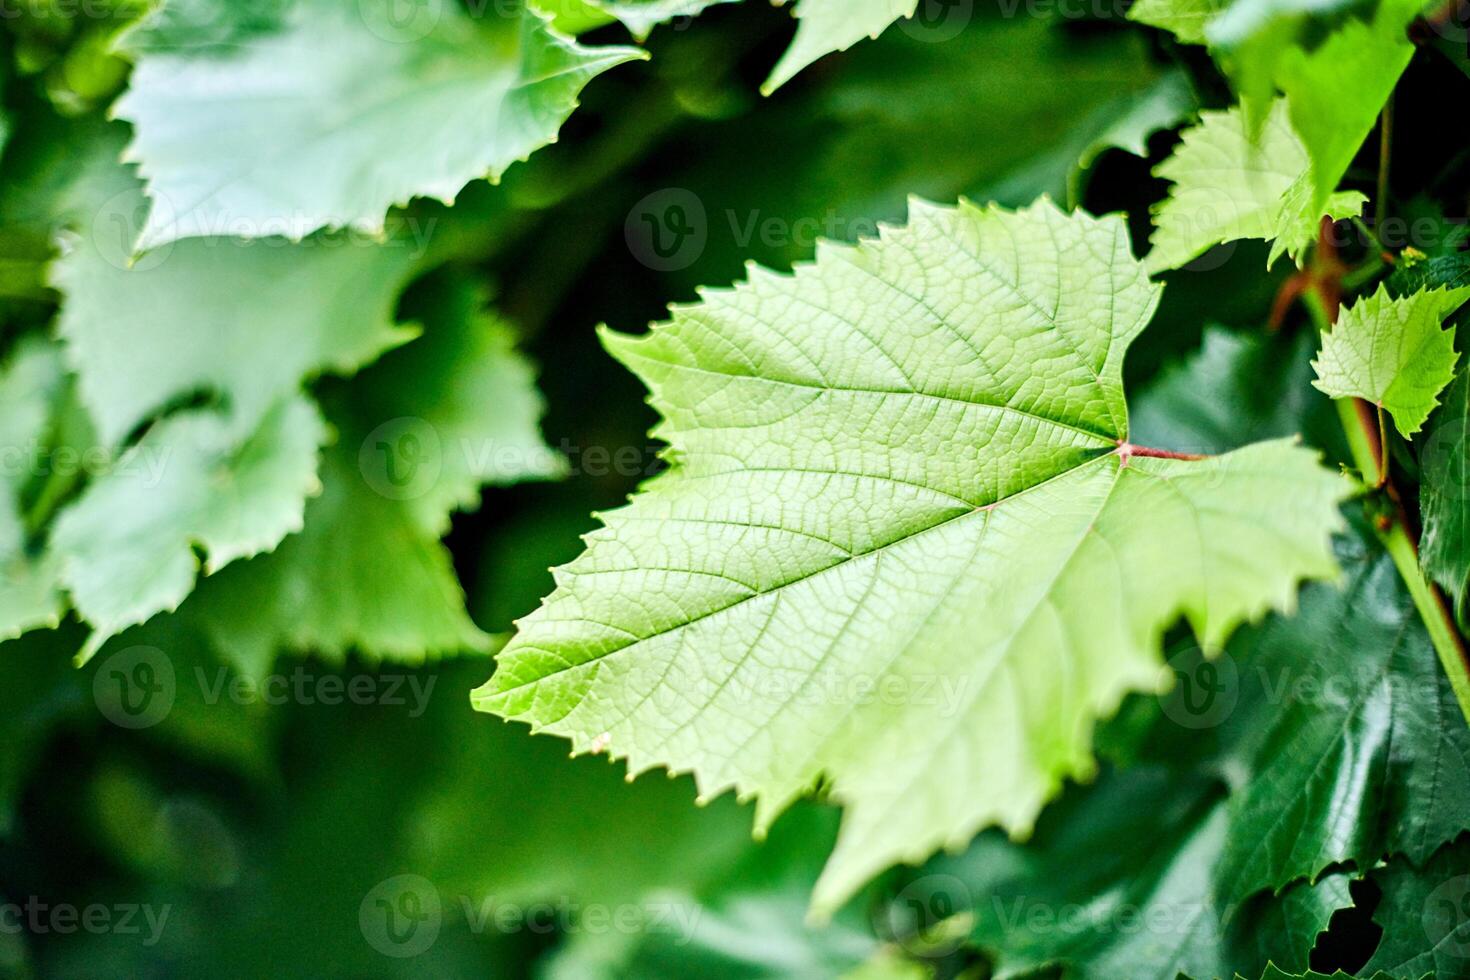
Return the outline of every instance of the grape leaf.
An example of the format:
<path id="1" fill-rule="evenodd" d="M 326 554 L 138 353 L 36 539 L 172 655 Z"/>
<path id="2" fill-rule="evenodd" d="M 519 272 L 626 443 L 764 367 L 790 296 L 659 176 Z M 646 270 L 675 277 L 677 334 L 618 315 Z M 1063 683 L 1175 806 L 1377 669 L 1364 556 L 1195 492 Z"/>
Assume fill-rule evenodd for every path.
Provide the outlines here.
<path id="1" fill-rule="evenodd" d="M 117 470 L 98 481 L 59 526 L 66 532 L 53 548 L 65 563 L 65 579 L 83 616 L 98 628 L 82 653 L 89 656 L 111 633 L 180 603 L 195 581 L 194 543 L 206 544 L 211 574 L 230 561 L 270 549 L 301 524 L 304 496 L 316 487 L 316 449 L 326 438 L 316 408 L 298 395 L 304 378 L 323 370 L 350 372 L 418 331 L 393 324 L 394 305 L 404 284 L 436 255 L 426 239 L 432 222 L 399 233 L 378 245 L 322 234 L 302 243 L 209 239 L 183 240 L 129 265 L 131 230 L 149 209 L 136 180 L 115 162 L 123 131 L 93 132 L 81 156 L 110 160 L 110 175 L 91 165 L 80 168 L 89 177 L 50 206 L 73 231 L 52 276 L 64 296 L 58 326 L 78 375 L 79 392 L 109 453 L 154 416 L 201 394 L 220 407 L 167 416 L 124 453 Z M 230 486 L 255 488 L 261 493 L 214 499 L 211 492 Z M 132 514 L 128 524 L 116 523 L 118 513 Z M 93 222 L 85 224 L 89 196 Z"/>
<path id="2" fill-rule="evenodd" d="M 1462 367 L 1446 392 L 1443 405 L 1436 411 L 1420 451 L 1421 468 L 1420 503 L 1423 526 L 1420 544 L 1420 556 L 1425 572 L 1443 588 L 1458 612 L 1462 624 L 1468 620 L 1467 608 L 1470 604 L 1470 367 Z"/>
<path id="3" fill-rule="evenodd" d="M 920 0 L 796 0 L 794 11 L 799 23 L 795 38 L 762 86 L 762 92 L 769 95 L 809 65 L 830 53 L 844 51 L 865 38 L 875 39 L 897 19 L 913 17 Z"/>
<path id="4" fill-rule="evenodd" d="M 1322 347 L 1313 365 L 1317 375 L 1313 385 L 1334 398 L 1362 398 L 1390 413 L 1400 433 L 1408 438 L 1418 432 L 1438 402 L 1438 396 L 1453 378 L 1457 356 L 1454 347 L 1454 328 L 1442 328 L 1442 321 L 1470 297 L 1470 288 L 1425 290 L 1401 299 L 1393 299 L 1382 285 L 1378 291 L 1345 309 L 1339 322 L 1322 335 Z"/>
<path id="5" fill-rule="evenodd" d="M 949 880 L 971 908 L 974 921 L 971 940 L 996 960 L 996 979 L 1033 975 L 1048 966 L 1068 965 L 1067 977 L 1107 980 L 1123 977 L 1231 977 L 1236 971 L 1259 972 L 1270 960 L 1304 969 L 1313 943 L 1337 910 L 1351 905 L 1348 874 L 1330 874 L 1315 885 L 1303 884 L 1238 903 L 1220 887 L 1214 868 L 1229 839 L 1230 823 L 1224 787 L 1213 780 L 1145 766 L 1103 775 L 1095 786 L 1072 788 L 1043 816 L 1034 839 L 1020 846 L 991 831 L 976 840 L 964 856 L 937 859 L 921 870 L 918 882 Z M 919 890 L 910 884 L 903 895 Z"/>
<path id="6" fill-rule="evenodd" d="M 1151 273 L 1179 267 L 1220 243 L 1249 238 L 1275 240 L 1271 262 L 1283 251 L 1293 256 L 1316 238 L 1320 214 L 1308 208 L 1301 194 L 1292 194 L 1309 171 L 1309 160 L 1301 140 L 1291 128 L 1285 102 L 1279 100 L 1268 117 L 1258 145 L 1251 143 L 1241 109 L 1202 112 L 1200 125 L 1185 131 L 1179 148 L 1155 169 L 1155 174 L 1174 183 L 1167 198 L 1154 208 L 1156 227 L 1151 239 L 1153 247 L 1145 261 Z M 1324 210 L 1335 218 L 1354 214 L 1366 200 L 1362 195 L 1351 192 L 1334 195 Z"/>
<path id="7" fill-rule="evenodd" d="M 1304 210 L 1315 215 L 1332 210 L 1333 194 L 1414 52 L 1405 29 L 1422 8 L 1422 0 L 1384 0 L 1367 20 L 1348 15 L 1334 25 L 1328 18 L 1337 8 L 1369 5 L 1353 0 L 1239 0 L 1228 5 L 1207 0 L 1142 0 L 1129 11 L 1129 18 L 1169 30 L 1186 43 L 1207 43 L 1240 92 L 1246 131 L 1254 142 L 1272 110 L 1272 98 L 1278 90 L 1284 94 L 1293 126 L 1312 164 L 1299 199 Z M 1325 31 L 1328 35 L 1318 43 L 1308 43 Z"/>
<path id="8" fill-rule="evenodd" d="M 1291 123 L 1310 156 L 1312 189 L 1308 211 L 1314 214 L 1333 210 L 1334 191 L 1375 123 L 1382 108 L 1415 51 L 1405 29 L 1409 19 L 1401 8 L 1404 4 L 1384 1 L 1370 25 L 1352 18 L 1310 53 L 1296 45 L 1285 51 L 1274 77 L 1290 108 Z"/>
<path id="9" fill-rule="evenodd" d="M 6 407 L 0 414 L 0 571 L 0 639 L 9 639 L 33 628 L 57 625 L 64 606 L 58 586 L 55 556 L 33 547 L 23 515 L 25 493 L 36 472 L 65 378 L 59 350 L 48 342 L 32 337 L 23 339 L 0 368 L 0 403 Z"/>
<path id="10" fill-rule="evenodd" d="M 322 236 L 300 244 L 230 239 L 190 239 L 129 267 L 122 241 L 110 237 L 147 206 L 133 190 L 107 202 L 90 233 L 72 238 L 69 252 L 54 264 L 52 279 L 64 298 L 57 326 L 79 378 L 80 394 L 107 445 L 115 445 L 154 414 L 201 391 L 221 398 L 240 436 L 253 432 L 266 411 L 299 389 L 303 380 L 320 372 L 350 373 L 413 336 L 416 330 L 393 323 L 397 295 L 422 264 L 414 243 L 405 235 L 381 246 Z"/>
<path id="11" fill-rule="evenodd" d="M 1440 255 L 1414 256 L 1407 249 L 1401 256 L 1387 282 L 1390 292 L 1401 297 L 1418 291 L 1442 286 L 1455 287 L 1470 286 L 1470 254 L 1447 251 Z"/>
<path id="12" fill-rule="evenodd" d="M 480 486 L 559 476 L 564 465 L 540 440 L 538 421 L 543 408 L 528 363 L 514 353 L 506 324 L 483 312 L 484 294 L 458 280 L 433 290 L 423 306 L 424 334 L 352 380 L 325 392 L 328 416 L 339 436 L 323 457 L 321 495 L 308 503 L 302 532 L 287 539 L 275 552 L 229 568 L 205 581 L 184 612 L 196 618 L 227 658 L 250 676 L 264 674 L 279 649 L 314 652 L 336 660 L 352 649 L 373 657 L 416 664 L 433 655 L 485 650 L 490 640 L 469 620 L 448 553 L 438 540 L 447 529 L 450 510 L 474 506 Z"/>
<path id="13" fill-rule="evenodd" d="M 127 157 L 140 163 L 154 205 L 136 243 L 141 252 L 181 238 L 283 235 L 295 241 L 324 226 L 382 232 L 386 209 L 420 195 L 450 201 L 470 180 L 487 175 L 493 179 L 556 136 L 583 86 L 602 71 L 644 56 L 637 48 L 586 48 L 551 31 L 540 13 L 520 5 L 514 15 L 473 18 L 454 3 L 418 8 L 406 23 L 394 18 L 393 0 L 367 0 L 347 6 L 333 0 L 295 0 L 280 32 L 249 36 L 229 51 L 151 52 L 139 59 L 129 90 L 112 110 L 137 128 Z"/>
<path id="14" fill-rule="evenodd" d="M 1122 220 L 1064 215 L 1047 201 L 1020 212 L 912 203 L 911 224 L 858 247 L 826 246 L 790 279 L 754 268 L 748 284 L 706 296 L 643 339 L 607 334 L 607 346 L 650 384 L 673 466 L 588 538 L 588 552 L 558 573 L 559 587 L 499 657 L 499 671 L 475 697 L 479 706 L 628 759 L 631 773 L 659 764 L 694 772 L 705 797 L 731 787 L 758 800 L 761 826 L 824 774 L 847 811 L 841 839 L 815 894 L 816 907 L 829 910 L 873 873 L 898 860 L 920 860 L 940 844 L 960 844 L 989 822 L 1023 833 L 1064 777 L 1090 773 L 1089 728 L 1128 691 L 1158 685 L 1157 636 L 1180 614 L 1215 649 L 1241 620 L 1292 603 L 1297 580 L 1333 574 L 1327 540 L 1345 484 L 1316 465 L 1312 453 L 1279 441 L 1202 462 L 1141 457 L 1129 445 L 1120 367 L 1127 346 L 1148 321 L 1160 292 L 1128 252 Z M 834 695 L 856 677 L 880 690 L 950 690 L 950 708 Z"/>
<path id="15" fill-rule="evenodd" d="M 50 539 L 60 563 L 63 580 L 80 614 L 95 627 L 82 652 L 83 660 L 94 654 L 109 637 L 160 612 L 176 608 L 193 588 L 199 569 L 196 547 L 206 554 L 204 574 L 214 573 L 228 563 L 273 549 L 286 535 L 300 529 L 306 497 L 317 489 L 317 451 L 327 436 L 317 407 L 302 395 L 281 402 L 265 414 L 258 429 L 245 441 L 238 440 L 229 421 L 210 408 L 175 413 L 153 426 L 136 445 L 127 448 L 110 471 L 93 480 L 81 498 L 59 516 Z"/>
<path id="16" fill-rule="evenodd" d="M 646 39 L 655 26 L 679 18 L 695 17 L 709 7 L 724 3 L 738 2 L 735 0 L 589 0 L 592 7 L 617 19 L 640 41 Z"/>
<path id="17" fill-rule="evenodd" d="M 1470 836 L 1442 848 L 1420 869 L 1398 859 L 1372 876 L 1384 894 L 1372 918 L 1383 930 L 1382 940 L 1361 973 L 1367 976 L 1378 970 L 1397 978 L 1435 977 L 1439 980 L 1458 980 L 1470 974 L 1470 866 Z"/>
<path id="18" fill-rule="evenodd" d="M 1470 827 L 1470 736 L 1423 627 L 1389 557 L 1369 534 L 1343 540 L 1344 588 L 1308 586 L 1295 619 L 1275 619 L 1248 634 L 1229 653 L 1240 672 L 1239 707 L 1220 733 L 1227 747 L 1216 765 L 1234 775 L 1231 840 L 1220 873 L 1237 899 L 1348 863 L 1367 872 L 1385 855 L 1402 854 L 1421 864 L 1442 844 Z"/>

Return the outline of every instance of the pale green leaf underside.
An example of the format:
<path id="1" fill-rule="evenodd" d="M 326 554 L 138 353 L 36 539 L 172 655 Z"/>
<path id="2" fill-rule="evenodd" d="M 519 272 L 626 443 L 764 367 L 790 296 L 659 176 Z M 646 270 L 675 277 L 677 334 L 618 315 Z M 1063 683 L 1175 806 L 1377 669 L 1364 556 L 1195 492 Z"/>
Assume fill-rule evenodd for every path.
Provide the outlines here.
<path id="1" fill-rule="evenodd" d="M 1289 442 L 1266 443 L 1204 462 L 1145 458 L 1130 453 L 1120 368 L 1128 345 L 1149 320 L 1160 292 L 1129 252 L 1122 220 L 1063 214 L 1047 201 L 1017 213 L 913 202 L 910 224 L 857 247 L 822 245 L 816 262 L 787 277 L 752 268 L 750 283 L 706 296 L 642 339 L 609 334 L 608 347 L 650 385 L 674 465 L 589 537 L 584 556 L 558 572 L 559 587 L 501 655 L 499 672 L 475 697 L 479 706 L 628 759 L 634 773 L 656 765 L 693 771 L 706 797 L 730 787 L 757 798 L 761 826 L 824 775 L 847 812 L 838 847 L 817 888 L 816 906 L 829 911 L 871 875 L 897 860 L 917 861 L 993 822 L 1023 833 L 1064 778 L 1091 773 L 1090 729 L 1128 691 L 1159 686 L 1159 635 L 1182 614 L 1209 646 L 1218 646 L 1241 619 L 1291 605 L 1299 578 L 1333 574 L 1327 540 L 1345 484 Z"/>
<path id="2" fill-rule="evenodd" d="M 276 547 L 285 536 L 300 529 L 307 496 L 317 490 L 317 451 L 326 439 L 325 425 L 315 404 L 300 394 L 280 403 L 265 415 L 258 430 L 244 441 L 237 440 L 229 421 L 211 409 L 179 412 L 156 424 L 105 473 L 91 483 L 82 497 L 58 518 L 50 543 L 60 562 L 64 582 L 80 615 L 95 627 L 82 654 L 89 657 L 112 635 L 179 605 L 193 588 L 200 569 L 195 547 L 205 554 L 205 573 Z"/>
<path id="3" fill-rule="evenodd" d="M 1276 101 L 1257 143 L 1250 140 L 1244 115 L 1238 107 L 1225 112 L 1203 111 L 1199 125 L 1186 131 L 1176 152 L 1156 168 L 1155 174 L 1174 183 L 1168 198 L 1156 207 L 1153 247 L 1145 261 L 1151 273 L 1181 267 L 1216 244 L 1242 239 L 1276 240 L 1272 260 L 1283 250 L 1293 256 L 1316 238 L 1320 216 L 1310 208 L 1309 155 L 1290 124 L 1285 100 Z M 1325 212 L 1336 218 L 1356 213 L 1365 199 L 1355 192 L 1332 195 Z"/>
<path id="4" fill-rule="evenodd" d="M 232 565 L 204 580 L 181 612 L 199 624 L 220 651 L 242 674 L 265 677 L 280 652 L 309 653 L 338 663 L 350 652 L 390 662 L 420 664 L 447 654 L 487 650 L 490 640 L 469 618 L 448 550 L 430 533 L 417 526 L 407 507 L 369 488 L 358 466 L 356 442 L 344 447 L 340 442 L 322 454 L 322 493 L 307 503 L 303 530 L 285 539 L 275 551 Z"/>
<path id="5" fill-rule="evenodd" d="M 828 54 L 845 50 L 863 39 L 876 38 L 896 20 L 913 16 L 920 0 L 797 0 L 795 9 L 798 25 L 796 37 L 761 88 L 768 95 L 783 85 L 803 69 Z"/>
<path id="6" fill-rule="evenodd" d="M 113 112 L 136 126 L 128 158 L 139 162 L 155 206 L 137 243 L 141 252 L 184 237 L 283 235 L 296 240 L 323 226 L 381 231 L 386 210 L 419 195 L 450 201 L 469 180 L 496 176 L 554 138 L 587 81 L 611 67 L 644 55 L 630 47 L 586 48 L 551 31 L 540 14 L 530 10 L 472 18 L 453 2 L 419 7 L 408 20 L 398 16 L 392 0 L 296 0 L 280 31 L 249 36 L 229 52 L 162 51 L 143 55 Z"/>
<path id="7" fill-rule="evenodd" d="M 78 236 L 52 269 L 52 280 L 65 299 L 57 322 L 84 401 L 105 445 L 112 446 L 168 405 L 204 391 L 222 399 L 242 437 L 253 431 L 265 411 L 300 389 L 302 380 L 323 372 L 349 373 L 415 335 L 413 330 L 393 324 L 395 298 L 423 261 L 409 240 L 391 239 L 383 245 L 319 238 L 299 245 L 223 238 L 180 242 L 130 268 L 122 260 L 125 254 L 96 231 Z M 133 214 L 132 206 L 121 206 L 117 213 Z"/>
<path id="8" fill-rule="evenodd" d="M 1453 378 L 1457 356 L 1454 346 L 1454 328 L 1442 328 L 1443 320 L 1470 297 L 1470 287 L 1421 291 L 1401 299 L 1392 299 L 1381 285 L 1378 291 L 1344 310 L 1340 322 L 1322 336 L 1322 348 L 1313 364 L 1317 375 L 1314 385 L 1333 398 L 1362 398 L 1389 412 L 1402 436 L 1413 437 L 1438 403 L 1438 397 Z"/>
<path id="9" fill-rule="evenodd" d="M 363 372 L 326 404 L 339 438 L 323 455 L 321 495 L 307 502 L 304 528 L 274 551 L 210 576 L 185 608 L 231 661 L 249 675 L 264 675 L 278 650 L 313 652 L 338 660 L 350 649 L 377 659 L 416 664 L 443 654 L 486 650 L 490 640 L 469 618 L 448 551 L 438 539 L 448 530 L 450 511 L 477 507 L 482 486 L 553 477 L 562 473 L 564 462 L 543 444 L 538 423 L 545 407 L 535 387 L 533 366 L 514 350 L 509 325 L 486 311 L 483 291 L 452 278 L 425 301 L 424 334 Z"/>
<path id="10" fill-rule="evenodd" d="M 59 349 L 34 337 L 20 342 L 5 364 L 0 366 L 0 493 L 0 639 L 10 639 L 32 628 L 56 625 L 63 608 L 54 559 L 30 547 L 23 518 L 21 493 L 33 475 L 29 461 L 43 458 L 35 454 L 43 445 L 64 375 Z"/>

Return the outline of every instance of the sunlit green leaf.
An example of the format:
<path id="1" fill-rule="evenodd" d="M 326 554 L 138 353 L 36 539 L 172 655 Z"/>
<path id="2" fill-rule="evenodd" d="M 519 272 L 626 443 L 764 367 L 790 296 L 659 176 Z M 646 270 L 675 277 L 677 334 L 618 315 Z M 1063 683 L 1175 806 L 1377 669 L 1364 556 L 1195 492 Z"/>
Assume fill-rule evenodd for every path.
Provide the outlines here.
<path id="1" fill-rule="evenodd" d="M 633 773 L 658 765 L 694 772 L 705 796 L 730 788 L 757 798 L 763 826 L 824 773 L 848 817 L 814 901 L 828 911 L 884 866 L 960 843 L 991 822 L 1023 833 L 1063 778 L 1092 772 L 1089 730 L 1128 691 L 1158 686 L 1158 636 L 1181 615 L 1213 649 L 1243 620 L 1292 605 L 1298 580 L 1333 573 L 1326 542 L 1344 486 L 1301 448 L 1277 441 L 1208 460 L 1151 459 L 1130 447 L 1120 367 L 1128 345 L 1150 318 L 1159 293 L 1130 254 L 1120 221 L 1062 214 L 1047 202 L 1017 213 L 913 204 L 910 225 L 855 248 L 826 247 L 792 278 L 752 269 L 750 283 L 706 296 L 642 339 L 608 335 L 608 346 L 650 384 L 673 466 L 588 538 L 588 552 L 558 573 L 560 589 L 521 626 L 477 704 L 627 760 Z M 855 699 L 833 695 L 857 677 L 876 687 L 952 691 L 949 708 L 901 699 Z"/>

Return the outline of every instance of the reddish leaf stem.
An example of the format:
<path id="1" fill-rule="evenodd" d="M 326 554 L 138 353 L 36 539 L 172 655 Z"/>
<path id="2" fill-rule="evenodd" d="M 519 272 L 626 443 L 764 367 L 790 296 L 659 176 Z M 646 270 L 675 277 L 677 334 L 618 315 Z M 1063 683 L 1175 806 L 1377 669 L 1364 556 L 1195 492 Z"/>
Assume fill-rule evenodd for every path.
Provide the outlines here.
<path id="1" fill-rule="evenodd" d="M 1139 446 L 1124 442 L 1119 442 L 1117 453 L 1125 460 L 1133 456 L 1168 459 L 1196 461 L 1208 458 L 1206 455 L 1176 452 L 1168 450 Z"/>

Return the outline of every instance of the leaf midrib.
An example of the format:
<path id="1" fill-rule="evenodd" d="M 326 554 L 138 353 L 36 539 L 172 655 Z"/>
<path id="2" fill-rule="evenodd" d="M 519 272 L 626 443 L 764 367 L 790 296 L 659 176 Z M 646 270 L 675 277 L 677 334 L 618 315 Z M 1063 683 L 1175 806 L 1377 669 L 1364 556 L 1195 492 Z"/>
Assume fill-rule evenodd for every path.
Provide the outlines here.
<path id="1" fill-rule="evenodd" d="M 477 705 L 490 705 L 496 700 L 529 687 L 533 688 L 574 670 L 594 666 L 612 656 L 635 648 L 645 642 L 689 627 L 701 621 L 726 612 L 758 598 L 776 595 L 788 588 L 863 558 L 878 555 L 889 549 L 979 513 L 989 513 L 1003 504 L 1091 466 L 1106 465 L 1106 460 L 1118 458 L 1115 452 L 1108 452 L 1064 469 L 992 503 L 967 509 L 888 541 L 876 547 L 840 558 L 809 573 L 782 583 L 764 591 L 753 593 L 659 631 L 605 651 L 587 660 L 539 673 L 532 679 L 506 687 L 484 692 L 476 691 L 472 698 Z M 499 655 L 502 660 L 509 654 L 521 651 L 555 652 L 531 643 L 521 644 L 516 639 Z M 504 672 L 497 671 L 488 684 L 495 685 Z"/>
<path id="2" fill-rule="evenodd" d="M 623 354 L 676 371 L 684 371 L 737 380 L 741 379 L 825 393 L 843 393 L 906 396 L 924 398 L 1004 412 L 1057 428 L 1069 430 L 1099 442 L 1098 448 L 1113 449 L 1118 443 L 1117 437 L 1006 404 L 961 397 L 950 394 L 911 389 L 851 385 L 833 386 L 808 381 L 716 370 L 687 363 L 673 363 L 643 354 L 635 343 L 623 347 Z M 666 418 L 672 418 L 680 408 L 656 393 L 652 400 Z M 726 427 L 704 426 L 705 430 Z"/>

